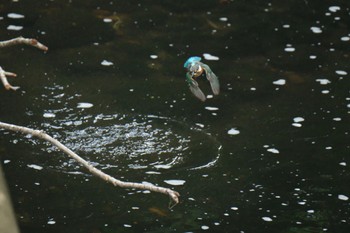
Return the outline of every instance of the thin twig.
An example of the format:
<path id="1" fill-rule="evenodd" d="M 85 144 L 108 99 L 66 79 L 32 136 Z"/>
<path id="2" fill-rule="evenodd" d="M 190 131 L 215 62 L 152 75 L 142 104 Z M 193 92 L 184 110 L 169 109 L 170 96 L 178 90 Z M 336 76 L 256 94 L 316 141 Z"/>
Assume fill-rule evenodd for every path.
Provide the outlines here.
<path id="1" fill-rule="evenodd" d="M 42 44 L 35 39 L 19 37 L 5 41 L 0 41 L 0 48 L 8 47 L 11 46 L 21 44 L 29 45 L 44 51 L 48 51 L 48 47 Z M 6 90 L 16 90 L 20 88 L 17 86 L 13 86 L 8 82 L 7 77 L 16 77 L 16 74 L 10 72 L 6 72 L 1 66 L 0 69 L 0 79 L 4 86 Z"/>
<path id="2" fill-rule="evenodd" d="M 91 173 L 96 176 L 115 186 L 118 186 L 124 188 L 133 188 L 147 190 L 155 192 L 162 193 L 167 195 L 174 201 L 175 205 L 179 203 L 179 198 L 180 194 L 179 193 L 168 188 L 161 187 L 150 184 L 145 184 L 130 182 L 125 182 L 117 179 L 111 176 L 92 166 L 89 162 L 85 160 L 68 148 L 58 141 L 42 131 L 6 123 L 0 122 L 0 128 L 25 134 L 29 134 L 38 138 L 45 140 L 49 142 L 58 148 L 69 156 L 74 159 Z"/>

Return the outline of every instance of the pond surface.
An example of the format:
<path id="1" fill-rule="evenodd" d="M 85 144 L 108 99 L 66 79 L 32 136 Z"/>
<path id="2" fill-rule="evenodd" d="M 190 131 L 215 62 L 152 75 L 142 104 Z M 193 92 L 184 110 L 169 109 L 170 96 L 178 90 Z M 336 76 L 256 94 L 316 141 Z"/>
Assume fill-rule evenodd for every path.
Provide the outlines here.
<path id="1" fill-rule="evenodd" d="M 64 154 L 45 142 L 26 136 L 1 131 L 0 157 L 4 167 L 20 228 L 24 233 L 45 232 L 87 233 L 147 232 L 348 232 L 350 219 L 350 76 L 350 10 L 347 1 L 229 1 L 221 0 L 199 1 L 135 1 L 61 0 L 31 1 L 20 0 L 0 3 L 0 22 L 1 40 L 21 36 L 37 38 L 50 48 L 47 53 L 23 46 L 1 49 L 0 65 L 6 70 L 16 72 L 19 78 L 9 80 L 14 85 L 22 86 L 17 92 L 0 91 L 0 121 L 44 130 L 106 173 L 126 181 L 148 182 L 173 189 L 181 193 L 181 203 L 172 209 L 168 209 L 168 197 L 162 194 L 116 188 L 92 176 Z M 198 83 L 209 99 L 202 103 L 193 96 L 186 85 L 183 64 L 189 56 L 200 56 L 220 78 L 221 94 L 213 98 L 208 81 L 200 77 Z"/>

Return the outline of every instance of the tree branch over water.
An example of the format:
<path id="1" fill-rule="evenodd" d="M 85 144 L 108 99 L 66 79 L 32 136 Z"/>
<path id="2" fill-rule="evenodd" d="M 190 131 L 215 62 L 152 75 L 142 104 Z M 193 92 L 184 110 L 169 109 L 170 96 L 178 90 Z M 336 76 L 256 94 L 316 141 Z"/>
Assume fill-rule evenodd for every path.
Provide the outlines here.
<path id="1" fill-rule="evenodd" d="M 161 187 L 150 184 L 145 184 L 130 182 L 125 182 L 117 179 L 105 173 L 91 165 L 90 163 L 82 158 L 57 140 L 53 138 L 49 135 L 42 131 L 29 128 L 6 123 L 0 122 L 0 128 L 8 130 L 25 134 L 29 134 L 35 137 L 48 141 L 62 151 L 75 160 L 81 165 L 86 168 L 89 172 L 98 177 L 115 186 L 118 186 L 124 188 L 131 188 L 147 190 L 151 191 L 165 194 L 169 196 L 173 200 L 175 204 L 179 204 L 179 193 L 168 188 Z"/>
<path id="2" fill-rule="evenodd" d="M 179 193 L 170 189 L 150 184 L 145 184 L 130 182 L 125 182 L 117 179 L 105 173 L 91 165 L 90 163 L 75 153 L 57 140 L 53 138 L 49 135 L 42 131 L 29 128 L 6 123 L 0 121 L 0 129 L 3 129 L 11 131 L 18 132 L 25 134 L 29 134 L 35 137 L 48 141 L 62 151 L 75 160 L 81 165 L 86 168 L 89 172 L 107 182 L 119 187 L 126 188 L 132 188 L 152 191 L 165 194 L 169 196 L 173 201 L 175 205 L 179 203 Z M 14 45 L 23 44 L 32 46 L 44 51 L 48 51 L 48 47 L 47 47 L 34 39 L 29 39 L 20 37 L 5 41 L 0 41 L 0 48 L 6 47 Z M 15 73 L 4 71 L 0 65 L 0 78 L 6 90 L 16 90 L 20 87 L 13 86 L 8 82 L 7 77 L 16 77 Z"/>
<path id="3" fill-rule="evenodd" d="M 49 50 L 47 49 L 49 48 L 39 42 L 35 39 L 31 39 L 20 37 L 19 37 L 5 41 L 0 41 L 0 48 L 2 48 L 20 44 L 23 44 L 35 47 L 41 50 L 45 51 Z M 8 82 L 7 77 L 14 77 L 18 76 L 14 73 L 5 71 L 0 65 L 0 79 L 2 82 L 6 90 L 16 90 L 20 88 L 17 86 L 13 86 Z"/>

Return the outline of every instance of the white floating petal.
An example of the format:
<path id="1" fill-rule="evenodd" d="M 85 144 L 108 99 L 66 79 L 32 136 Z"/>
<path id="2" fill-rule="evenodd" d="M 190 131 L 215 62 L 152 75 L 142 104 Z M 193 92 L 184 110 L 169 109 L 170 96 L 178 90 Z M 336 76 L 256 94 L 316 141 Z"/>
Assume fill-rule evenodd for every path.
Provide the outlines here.
<path id="1" fill-rule="evenodd" d="M 316 79 L 316 81 L 320 83 L 322 85 L 326 85 L 330 83 L 331 83 L 331 81 L 327 79 Z"/>
<path id="2" fill-rule="evenodd" d="M 16 19 L 20 19 L 26 17 L 24 15 L 16 13 L 11 13 L 7 14 L 8 19 L 9 18 Z"/>
<path id="3" fill-rule="evenodd" d="M 277 85 L 285 85 L 286 84 L 286 80 L 284 79 L 280 79 L 272 82 L 274 83 L 272 84 Z"/>
<path id="4" fill-rule="evenodd" d="M 339 201 L 340 200 L 346 201 L 350 198 L 345 195 L 341 194 L 339 195 L 338 196 Z"/>
<path id="5" fill-rule="evenodd" d="M 320 27 L 314 27 L 316 26 L 310 28 L 310 29 L 312 32 L 317 34 L 322 33 L 322 31 Z"/>
<path id="6" fill-rule="evenodd" d="M 341 8 L 338 6 L 330 6 L 329 9 L 329 11 L 334 12 L 336 12 L 340 10 Z"/>
<path id="7" fill-rule="evenodd" d="M 203 55 L 204 59 L 209 60 L 219 60 L 219 57 L 217 56 L 212 55 L 208 53 L 204 53 Z"/>
<path id="8" fill-rule="evenodd" d="M 53 113 L 44 113 L 43 116 L 45 118 L 54 118 L 56 115 Z"/>
<path id="9" fill-rule="evenodd" d="M 267 149 L 267 151 L 275 154 L 279 154 L 279 150 L 278 150 L 274 148 L 271 148 Z"/>
<path id="10" fill-rule="evenodd" d="M 85 102 L 80 102 L 82 103 L 78 103 L 77 108 L 89 108 L 93 107 L 93 104 Z"/>
<path id="11" fill-rule="evenodd" d="M 177 186 L 182 185 L 187 181 L 183 180 L 177 180 L 173 179 L 175 180 L 164 180 L 164 182 L 170 185 Z"/>
<path id="12" fill-rule="evenodd" d="M 335 73 L 339 75 L 347 75 L 347 72 L 342 70 L 336 70 Z"/>
<path id="13" fill-rule="evenodd" d="M 240 131 L 235 128 L 231 128 L 230 131 L 229 129 L 227 133 L 230 135 L 236 135 L 240 134 Z"/>
<path id="14" fill-rule="evenodd" d="M 302 117 L 297 117 L 293 118 L 293 121 L 297 123 L 299 122 L 303 122 L 305 119 Z"/>
<path id="15" fill-rule="evenodd" d="M 7 30 L 18 31 L 23 29 L 23 26 L 9 25 L 7 28 Z"/>
<path id="16" fill-rule="evenodd" d="M 27 167 L 37 170 L 41 170 L 44 168 L 38 165 L 32 164 L 28 164 Z"/>
<path id="17" fill-rule="evenodd" d="M 103 60 L 101 63 L 101 65 L 105 66 L 109 66 L 113 65 L 113 62 L 107 61 L 108 60 Z"/>
<path id="18" fill-rule="evenodd" d="M 208 106 L 206 107 L 205 108 L 205 109 L 211 111 L 216 111 L 220 109 L 216 107 L 212 107 Z"/>
<path id="19" fill-rule="evenodd" d="M 269 222 L 273 221 L 272 218 L 268 217 L 262 217 L 262 221 L 263 220 L 267 222 Z"/>

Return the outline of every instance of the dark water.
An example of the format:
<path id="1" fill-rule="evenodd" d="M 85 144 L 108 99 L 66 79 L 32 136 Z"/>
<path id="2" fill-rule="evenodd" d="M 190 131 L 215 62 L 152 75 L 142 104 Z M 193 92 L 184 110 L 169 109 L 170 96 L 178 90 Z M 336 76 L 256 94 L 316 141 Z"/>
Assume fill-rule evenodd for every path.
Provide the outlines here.
<path id="1" fill-rule="evenodd" d="M 107 173 L 127 181 L 148 182 L 175 189 L 181 194 L 181 203 L 171 210 L 167 209 L 169 198 L 161 194 L 115 188 L 94 177 L 49 144 L 30 137 L 1 131 L 0 154 L 10 188 L 19 224 L 23 232 L 84 232 L 93 233 L 140 232 L 348 232 L 350 217 L 350 175 L 349 171 L 350 155 L 349 117 L 350 109 L 349 73 L 350 11 L 347 1 L 194 1 L 68 1 L 58 0 L 36 1 L 20 1 L 0 3 L 0 21 L 1 41 L 17 36 L 34 37 L 50 47 L 49 53 L 43 53 L 32 48 L 20 46 L 1 50 L 0 63 L 3 68 L 17 73 L 19 78 L 9 80 L 12 84 L 22 86 L 18 92 L 0 91 L 0 108 L 2 121 L 44 130 Z M 183 65 L 188 56 L 200 55 L 220 78 L 221 94 L 202 103 L 194 98 L 186 86 Z M 209 85 L 204 78 L 199 83 L 205 94 L 211 94 Z"/>

